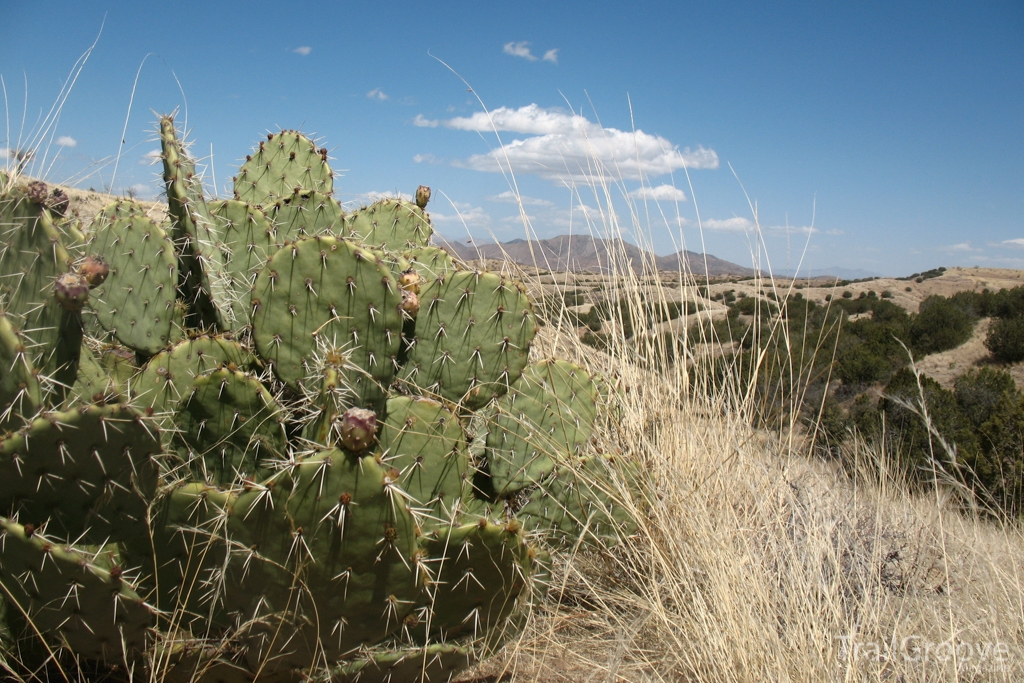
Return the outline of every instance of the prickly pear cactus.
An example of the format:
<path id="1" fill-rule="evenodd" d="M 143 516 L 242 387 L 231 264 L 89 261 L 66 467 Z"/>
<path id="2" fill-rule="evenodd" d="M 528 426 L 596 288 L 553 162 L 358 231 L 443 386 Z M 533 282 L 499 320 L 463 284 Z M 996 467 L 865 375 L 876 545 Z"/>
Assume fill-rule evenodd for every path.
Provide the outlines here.
<path id="1" fill-rule="evenodd" d="M 0 186 L 0 505 L 0 659 L 22 678 L 83 664 L 174 681 L 444 681 L 517 634 L 550 580 L 550 555 L 560 544 L 610 546 L 634 527 L 620 492 L 637 488 L 637 473 L 592 449 L 600 384 L 575 364 L 529 358 L 537 322 L 524 287 L 506 276 L 469 269 L 430 241 L 429 187 L 418 188 L 415 203 L 389 199 L 346 216 L 335 199 L 327 152 L 293 130 L 267 136 L 238 172 L 234 200 L 207 201 L 195 166 L 169 115 L 159 120 L 169 217 L 161 223 L 128 200 L 109 205 L 84 229 L 63 216 L 67 207 L 41 183 L 5 177 Z"/>

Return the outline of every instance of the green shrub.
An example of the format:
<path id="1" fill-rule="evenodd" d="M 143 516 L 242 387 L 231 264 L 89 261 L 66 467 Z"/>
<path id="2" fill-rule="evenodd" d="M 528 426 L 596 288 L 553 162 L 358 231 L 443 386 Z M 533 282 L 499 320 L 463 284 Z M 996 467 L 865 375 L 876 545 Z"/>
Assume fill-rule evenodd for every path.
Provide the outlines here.
<path id="1" fill-rule="evenodd" d="M 845 299 L 851 299 L 853 295 L 851 291 L 847 290 L 842 293 L 842 297 Z"/>
<path id="2" fill-rule="evenodd" d="M 910 345 L 916 357 L 958 347 L 970 339 L 975 321 L 973 317 L 954 302 L 942 296 L 930 296 L 921 303 L 918 315 L 914 317 L 910 325 L 909 336 Z"/>
<path id="3" fill-rule="evenodd" d="M 1001 318 L 992 323 L 985 341 L 985 345 L 995 358 L 1001 361 L 1011 363 L 1024 360 L 1024 316 Z"/>

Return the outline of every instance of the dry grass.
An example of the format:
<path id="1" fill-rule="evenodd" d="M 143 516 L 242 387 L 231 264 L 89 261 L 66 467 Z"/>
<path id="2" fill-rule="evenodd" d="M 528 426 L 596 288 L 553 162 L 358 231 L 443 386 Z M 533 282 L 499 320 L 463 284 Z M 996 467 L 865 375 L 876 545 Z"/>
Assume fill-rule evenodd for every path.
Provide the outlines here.
<path id="1" fill-rule="evenodd" d="M 866 474 L 853 476 L 833 464 L 813 458 L 805 431 L 793 421 L 770 433 L 750 428 L 755 408 L 752 389 L 732 383 L 712 392 L 690 390 L 710 374 L 706 356 L 667 366 L 635 362 L 663 352 L 637 321 L 639 332 L 633 340 L 615 339 L 607 355 L 581 345 L 572 326 L 550 325 L 538 339 L 538 355 L 560 355 L 619 379 L 622 417 L 602 438 L 642 465 L 650 485 L 643 501 L 623 501 L 635 507 L 642 528 L 607 555 L 580 553 L 561 564 L 552 599 L 535 617 L 522 639 L 460 680 L 573 681 L 1014 681 L 1024 678 L 1024 535 L 1020 526 L 971 516 L 954 487 L 914 495 L 886 473 L 890 455 L 856 442 L 844 456 Z M 613 297 L 652 300 L 643 278 L 623 269 L 609 281 Z M 657 299 L 689 298 L 702 279 L 683 273 L 677 284 L 661 285 Z M 597 236 L 616 237 L 622 230 L 613 222 L 592 226 Z M 784 334 L 785 326 L 769 321 L 757 334 Z M 777 286 L 770 278 L 751 284 L 771 290 Z M 696 349 L 722 344 L 717 340 L 704 340 Z"/>

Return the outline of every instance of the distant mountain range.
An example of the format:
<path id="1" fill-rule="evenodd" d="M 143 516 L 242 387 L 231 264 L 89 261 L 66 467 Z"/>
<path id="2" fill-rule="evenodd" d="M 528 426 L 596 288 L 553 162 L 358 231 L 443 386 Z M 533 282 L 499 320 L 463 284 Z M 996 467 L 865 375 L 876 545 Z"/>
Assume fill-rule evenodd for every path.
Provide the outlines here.
<path id="1" fill-rule="evenodd" d="M 629 263 L 633 270 L 640 271 L 645 262 L 656 267 L 660 271 L 679 271 L 682 262 L 686 271 L 713 276 L 753 276 L 757 271 L 711 256 L 685 250 L 668 256 L 657 256 L 619 239 L 602 239 L 579 235 L 563 235 L 548 239 L 528 241 L 522 238 L 500 243 L 475 244 L 469 241 L 452 241 L 441 239 L 444 245 L 466 260 L 483 258 L 490 259 L 508 258 L 519 264 L 534 266 L 554 271 L 589 272 L 605 272 L 609 270 L 610 255 L 615 255 L 617 264 Z"/>

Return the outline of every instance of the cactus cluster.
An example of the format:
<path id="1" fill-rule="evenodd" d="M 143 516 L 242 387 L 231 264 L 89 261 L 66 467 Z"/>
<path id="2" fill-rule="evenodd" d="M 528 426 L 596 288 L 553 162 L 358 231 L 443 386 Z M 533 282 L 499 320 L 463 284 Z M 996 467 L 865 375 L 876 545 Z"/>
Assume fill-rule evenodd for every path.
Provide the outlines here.
<path id="1" fill-rule="evenodd" d="M 181 681 L 443 681 L 507 641 L 523 623 L 522 615 L 544 594 L 551 554 L 561 545 L 611 545 L 635 524 L 616 502 L 614 481 L 635 486 L 635 474 L 591 444 L 606 384 L 569 362 L 529 358 L 538 323 L 523 286 L 506 276 L 472 269 L 430 243 L 429 188 L 420 187 L 413 202 L 390 198 L 348 213 L 335 201 L 327 151 L 293 130 L 267 136 L 239 169 L 233 200 L 209 200 L 170 115 L 159 123 L 169 217 L 160 223 L 130 200 L 107 205 L 85 231 L 63 215 L 68 201 L 42 184 L 0 175 L 0 638 L 0 663 L 26 679 L 74 660 Z"/>

